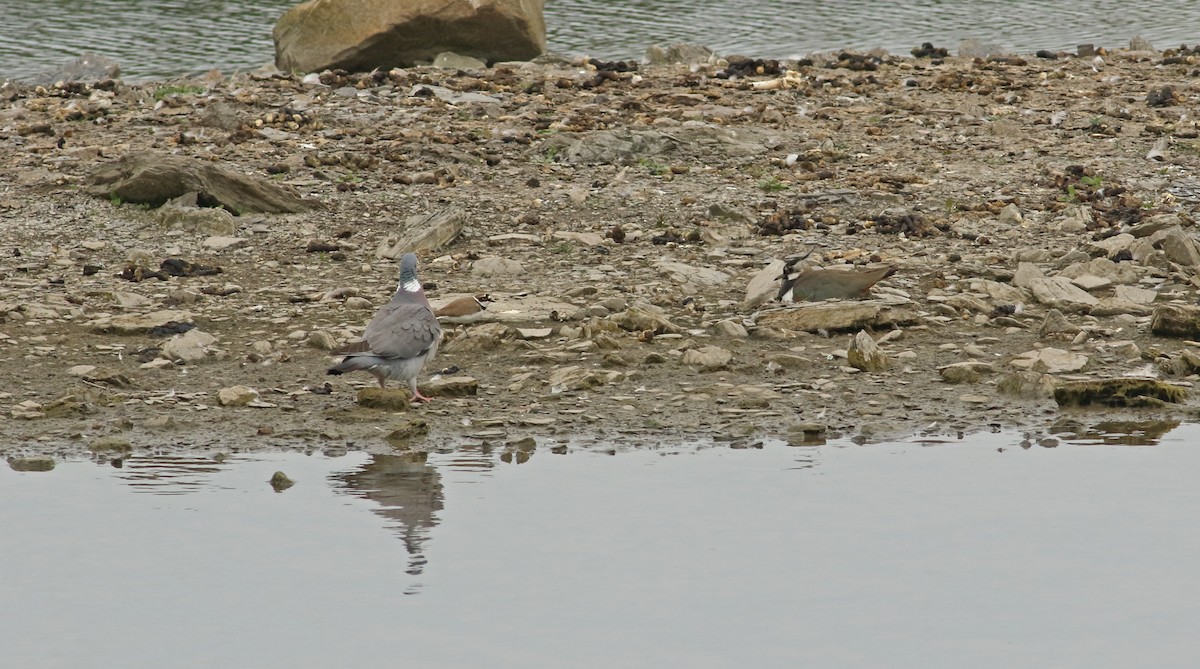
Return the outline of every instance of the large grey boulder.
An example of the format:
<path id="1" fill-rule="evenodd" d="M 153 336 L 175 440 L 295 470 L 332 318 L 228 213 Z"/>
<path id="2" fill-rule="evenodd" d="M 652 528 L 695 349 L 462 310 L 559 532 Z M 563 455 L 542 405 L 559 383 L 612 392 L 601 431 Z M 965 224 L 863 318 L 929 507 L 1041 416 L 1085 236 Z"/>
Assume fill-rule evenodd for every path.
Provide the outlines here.
<path id="1" fill-rule="evenodd" d="M 419 61 L 433 61 L 438 54 L 448 51 L 489 62 L 531 59 L 545 53 L 546 41 L 542 0 L 310 0 L 287 10 L 275 25 L 273 32 L 276 50 L 276 64 L 281 70 L 307 72 L 328 69 L 367 71 L 378 68 L 407 67 Z"/>

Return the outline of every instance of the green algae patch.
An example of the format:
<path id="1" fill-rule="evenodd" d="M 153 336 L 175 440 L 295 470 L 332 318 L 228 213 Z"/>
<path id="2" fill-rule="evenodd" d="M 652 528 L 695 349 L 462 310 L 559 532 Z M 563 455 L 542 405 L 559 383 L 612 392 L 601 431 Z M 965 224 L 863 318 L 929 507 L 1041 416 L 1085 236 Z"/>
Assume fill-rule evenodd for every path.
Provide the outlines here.
<path id="1" fill-rule="evenodd" d="M 1116 378 L 1062 383 L 1054 389 L 1054 397 L 1059 407 L 1085 407 L 1090 406 L 1135 408 L 1142 407 L 1159 407 L 1169 404 L 1178 404 L 1187 398 L 1187 390 L 1183 387 L 1152 379 L 1125 378 Z"/>
<path id="2" fill-rule="evenodd" d="M 364 408 L 391 411 L 406 411 L 410 405 L 410 398 L 408 390 L 376 388 L 366 388 L 358 391 L 356 399 L 358 405 Z"/>

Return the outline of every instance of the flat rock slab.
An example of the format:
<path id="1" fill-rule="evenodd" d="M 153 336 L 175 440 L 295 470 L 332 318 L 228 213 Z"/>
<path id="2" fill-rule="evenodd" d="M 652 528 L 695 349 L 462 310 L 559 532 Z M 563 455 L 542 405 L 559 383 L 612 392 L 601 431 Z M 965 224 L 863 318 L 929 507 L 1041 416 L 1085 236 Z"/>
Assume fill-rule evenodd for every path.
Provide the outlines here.
<path id="1" fill-rule="evenodd" d="M 776 259 L 759 271 L 750 281 L 747 287 L 741 307 L 746 310 L 754 309 L 775 297 L 779 289 L 781 274 L 785 265 L 785 261 L 781 259 Z"/>
<path id="2" fill-rule="evenodd" d="M 660 270 L 674 281 L 681 284 L 690 282 L 704 286 L 716 286 L 728 281 L 730 277 L 728 274 L 712 268 L 692 266 L 684 263 L 663 260 L 657 263 Z"/>
<path id="3" fill-rule="evenodd" d="M 1036 301 L 1044 305 L 1069 311 L 1076 311 L 1085 310 L 1098 304 L 1099 300 L 1064 277 L 1034 277 L 1029 280 L 1026 287 L 1030 290 Z"/>
<path id="4" fill-rule="evenodd" d="M 555 231 L 551 236 L 555 239 L 577 242 L 586 246 L 591 247 L 602 245 L 604 241 L 604 237 L 600 233 L 590 232 Z"/>
<path id="5" fill-rule="evenodd" d="M 537 296 L 516 296 L 493 292 L 489 294 L 492 299 L 484 310 L 462 316 L 446 316 L 439 319 L 444 323 L 458 324 L 463 323 L 489 323 L 530 324 L 558 321 L 550 315 L 569 315 L 579 308 L 574 305 L 556 300 Z"/>
<path id="6" fill-rule="evenodd" d="M 240 173 L 210 162 L 184 156 L 164 155 L 148 151 L 128 154 L 116 161 L 98 166 L 89 176 L 88 192 L 101 197 L 116 198 L 128 202 L 158 206 L 189 193 L 199 193 L 199 201 L 223 207 L 237 214 L 254 212 L 275 213 L 298 213 L 312 208 L 315 203 L 304 199 L 285 187 L 263 178 Z"/>
<path id="7" fill-rule="evenodd" d="M 908 303 L 897 303 L 880 300 L 862 301 L 830 302 L 799 305 L 782 309 L 764 312 L 757 318 L 757 325 L 798 331 L 815 332 L 820 330 L 833 331 L 868 328 L 879 328 L 916 322 L 919 318 L 915 307 Z"/>
<path id="8" fill-rule="evenodd" d="M 462 375 L 456 376 L 436 376 L 421 384 L 419 388 L 423 394 L 432 397 L 450 397 L 475 396 L 478 391 L 478 381 L 473 377 Z"/>
<path id="9" fill-rule="evenodd" d="M 173 324 L 190 322 L 194 316 L 190 312 L 181 310 L 160 310 L 144 314 L 124 315 L 111 318 L 101 319 L 89 323 L 89 328 L 94 332 L 105 334 L 131 335 L 144 334 L 156 328 L 166 328 Z"/>
<path id="10" fill-rule="evenodd" d="M 1010 362 L 1012 366 L 1026 370 L 1050 374 L 1068 373 L 1081 371 L 1087 366 L 1089 359 L 1087 355 L 1051 347 L 1027 352 L 1020 355 Z"/>
<path id="11" fill-rule="evenodd" d="M 1115 292 L 1115 297 L 1121 300 L 1138 304 L 1147 305 L 1152 304 L 1157 297 L 1157 292 L 1153 290 L 1132 286 L 1117 286 Z"/>
<path id="12" fill-rule="evenodd" d="M 408 232 L 400 237 L 390 235 L 381 242 L 374 255 L 379 258 L 399 259 L 406 253 L 412 252 L 420 254 L 425 251 L 437 250 L 457 238 L 462 231 L 465 217 L 461 210 L 452 208 L 428 214 L 419 214 L 408 217 L 403 225 Z"/>

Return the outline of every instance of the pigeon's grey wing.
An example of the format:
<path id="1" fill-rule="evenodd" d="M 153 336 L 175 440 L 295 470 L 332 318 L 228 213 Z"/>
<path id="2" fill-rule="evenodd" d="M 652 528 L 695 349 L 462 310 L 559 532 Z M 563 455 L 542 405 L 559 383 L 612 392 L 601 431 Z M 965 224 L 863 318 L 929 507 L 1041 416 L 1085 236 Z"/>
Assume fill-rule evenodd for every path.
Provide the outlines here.
<path id="1" fill-rule="evenodd" d="M 363 338 L 369 345 L 372 352 L 381 357 L 403 359 L 414 358 L 430 348 L 436 342 L 441 330 L 438 320 L 428 306 L 418 304 L 393 302 L 382 308 L 367 326 Z"/>

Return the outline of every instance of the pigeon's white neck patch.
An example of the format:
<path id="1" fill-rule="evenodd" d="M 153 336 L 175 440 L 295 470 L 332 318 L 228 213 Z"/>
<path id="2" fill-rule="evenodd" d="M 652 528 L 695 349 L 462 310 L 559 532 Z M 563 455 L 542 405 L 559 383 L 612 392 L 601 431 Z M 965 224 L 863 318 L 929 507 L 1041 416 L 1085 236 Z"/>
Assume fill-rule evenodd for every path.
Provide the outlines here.
<path id="1" fill-rule="evenodd" d="M 421 285 L 416 278 L 412 278 L 407 280 L 402 283 L 402 287 L 405 292 L 416 292 L 421 290 Z"/>

